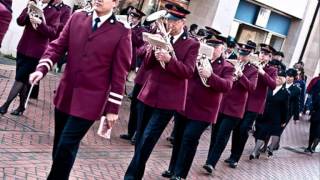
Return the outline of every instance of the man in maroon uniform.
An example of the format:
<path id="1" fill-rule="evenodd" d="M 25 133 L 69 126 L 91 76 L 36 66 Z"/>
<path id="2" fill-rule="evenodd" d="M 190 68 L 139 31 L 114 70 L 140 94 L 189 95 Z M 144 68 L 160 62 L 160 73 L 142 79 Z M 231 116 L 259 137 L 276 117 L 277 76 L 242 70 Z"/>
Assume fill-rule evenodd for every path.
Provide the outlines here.
<path id="1" fill-rule="evenodd" d="M 272 48 L 266 47 L 260 48 L 259 58 L 261 62 L 261 66 L 259 66 L 259 71 L 257 87 L 255 91 L 249 93 L 248 101 L 247 103 L 245 115 L 241 121 L 234 130 L 232 137 L 232 143 L 231 154 L 229 158 L 225 162 L 229 163 L 230 167 L 234 168 L 237 167 L 238 162 L 240 159 L 249 136 L 249 131 L 250 131 L 255 120 L 259 114 L 263 114 L 265 104 L 268 90 L 269 88 L 273 90 L 276 86 L 277 69 L 273 67 L 268 64 L 272 57 Z"/>
<path id="2" fill-rule="evenodd" d="M 162 176 L 174 179 L 186 178 L 190 169 L 196 152 L 200 137 L 210 124 L 215 124 L 223 94 L 228 91 L 231 90 L 233 82 L 233 74 L 234 70 L 233 66 L 222 58 L 222 54 L 224 50 L 224 41 L 220 38 L 213 38 L 207 41 L 208 44 L 214 47 L 214 51 L 212 59 L 209 60 L 213 70 L 201 67 L 196 71 L 191 79 L 189 79 L 188 84 L 186 107 L 184 111 L 178 113 L 175 117 L 175 137 L 173 141 L 173 147 L 169 170 L 164 172 Z M 207 78 L 207 86 L 202 83 L 201 77 Z"/>
<path id="3" fill-rule="evenodd" d="M 119 23 L 112 12 L 118 2 L 117 0 L 94 0 L 94 12 L 79 12 L 74 14 L 70 19 L 57 40 L 51 42 L 48 48 L 42 57 L 36 71 L 30 75 L 30 82 L 33 84 L 39 81 L 52 67 L 65 52 L 68 51 L 68 62 L 55 96 L 54 102 L 55 106 L 55 133 L 53 149 L 53 162 L 48 179 L 68 179 L 71 170 L 76 157 L 80 142 L 95 121 L 105 114 L 109 129 L 118 118 L 119 105 L 121 105 L 127 73 L 130 67 L 131 55 L 131 31 L 125 28 L 123 24 Z"/>
<path id="4" fill-rule="evenodd" d="M 138 66 L 137 63 L 137 59 L 141 59 L 141 55 L 144 50 L 144 42 L 141 34 L 147 30 L 141 26 L 141 18 L 146 15 L 145 14 L 139 10 L 135 8 L 134 8 L 129 12 L 128 17 L 130 23 L 131 21 L 132 31 L 132 54 L 131 71 L 135 71 Z M 136 111 L 137 97 L 143 84 L 139 84 L 137 85 L 135 84 L 132 94 L 130 110 L 130 114 L 128 122 L 128 134 L 122 134 L 121 133 L 120 138 L 128 140 L 134 140 L 132 139 L 135 133 L 137 124 Z"/>
<path id="5" fill-rule="evenodd" d="M 25 8 L 20 15 L 17 20 L 18 26 L 25 26 L 24 31 L 17 48 L 17 61 L 16 74 L 15 81 L 11 89 L 8 97 L 5 103 L 1 106 L 0 111 L 1 114 L 5 114 L 7 111 L 9 106 L 15 97 L 19 94 L 20 96 L 20 103 L 17 109 L 10 114 L 19 116 L 22 115 L 25 109 L 24 106 L 27 95 L 28 87 L 28 82 L 29 74 L 34 71 L 38 63 L 41 56 L 47 47 L 50 39 L 56 36 L 57 31 L 59 23 L 59 19 L 60 15 L 56 8 L 54 8 L 49 0 L 43 0 L 43 3 L 48 3 L 43 10 L 43 17 L 38 17 L 28 14 L 28 8 Z"/>
<path id="6" fill-rule="evenodd" d="M 12 0 L 0 0 L 0 33 L 0 47 L 5 34 L 8 29 L 10 22 L 12 18 L 12 10 L 11 8 L 12 4 Z"/>
<path id="7" fill-rule="evenodd" d="M 249 56 L 251 49 L 248 45 L 244 44 L 240 49 L 239 54 L 239 62 L 235 66 L 235 74 L 233 86 L 230 92 L 224 94 L 219 111 L 220 113 L 218 117 L 217 123 L 215 124 L 211 134 L 211 139 L 209 151 L 208 156 L 206 163 L 203 167 L 208 173 L 212 173 L 222 153 L 225 148 L 230 137 L 232 131 L 242 119 L 245 111 L 245 108 L 249 92 L 253 92 L 255 90 L 258 78 L 258 71 L 256 67 L 251 64 L 249 60 Z"/>
<path id="8" fill-rule="evenodd" d="M 196 59 L 198 54 L 199 44 L 194 38 L 189 38 L 188 33 L 184 31 L 185 21 L 185 16 L 191 12 L 176 4 L 167 4 L 166 7 L 169 12 L 167 16 L 168 20 L 167 26 L 170 30 L 170 38 L 174 51 L 175 52 L 169 52 L 165 50 L 161 50 L 149 51 L 150 55 L 146 62 L 146 67 L 151 71 L 148 79 L 142 88 L 138 98 L 145 106 L 151 108 L 152 110 L 151 118 L 148 119 L 147 125 L 140 139 L 136 141 L 136 148 L 134 156 L 126 172 L 124 179 L 142 179 L 146 163 L 153 149 L 165 128 L 173 116 L 175 112 L 184 110 L 187 90 L 187 80 L 193 75 Z M 160 63 L 165 63 L 164 68 Z"/>

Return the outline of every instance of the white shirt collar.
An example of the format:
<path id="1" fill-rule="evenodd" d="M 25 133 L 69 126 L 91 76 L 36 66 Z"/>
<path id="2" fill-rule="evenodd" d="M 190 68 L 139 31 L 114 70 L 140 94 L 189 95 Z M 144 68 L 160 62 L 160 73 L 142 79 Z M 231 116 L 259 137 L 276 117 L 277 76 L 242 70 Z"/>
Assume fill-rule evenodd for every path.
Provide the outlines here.
<path id="1" fill-rule="evenodd" d="M 106 21 L 111 17 L 113 12 L 111 10 L 109 13 L 103 16 L 98 17 L 100 18 L 100 22 L 98 23 L 98 27 L 99 27 Z M 94 26 L 95 22 L 95 20 L 98 16 L 96 12 L 97 11 L 93 11 L 92 20 L 92 27 Z"/>
<path id="2" fill-rule="evenodd" d="M 282 85 L 280 85 L 276 87 L 273 91 L 273 95 L 275 95 L 282 87 Z"/>
<path id="3" fill-rule="evenodd" d="M 172 36 L 174 37 L 173 42 L 174 44 L 184 32 L 184 30 L 182 28 L 181 31 L 178 35 Z"/>
<path id="4" fill-rule="evenodd" d="M 293 86 L 293 83 L 287 84 L 289 83 L 286 83 L 286 87 L 287 89 L 291 87 L 292 84 Z"/>

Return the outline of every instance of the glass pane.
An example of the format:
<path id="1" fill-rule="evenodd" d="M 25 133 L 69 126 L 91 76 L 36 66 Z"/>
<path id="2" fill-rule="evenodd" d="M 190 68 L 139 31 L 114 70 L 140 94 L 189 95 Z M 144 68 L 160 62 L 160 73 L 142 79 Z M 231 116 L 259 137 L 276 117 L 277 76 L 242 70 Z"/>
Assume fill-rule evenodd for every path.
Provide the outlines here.
<path id="1" fill-rule="evenodd" d="M 270 45 L 275 49 L 278 51 L 280 51 L 282 47 L 284 40 L 285 39 L 274 35 L 273 34 L 270 41 Z"/>

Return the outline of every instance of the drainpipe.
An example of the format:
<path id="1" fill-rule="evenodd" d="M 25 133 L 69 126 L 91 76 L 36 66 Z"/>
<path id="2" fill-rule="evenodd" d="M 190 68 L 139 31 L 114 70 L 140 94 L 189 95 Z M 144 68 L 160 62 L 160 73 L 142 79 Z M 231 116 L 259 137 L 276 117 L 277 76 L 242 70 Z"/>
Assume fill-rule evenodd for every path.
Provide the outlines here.
<path id="1" fill-rule="evenodd" d="M 310 37 L 311 34 L 314 26 L 315 21 L 317 17 L 318 11 L 319 13 L 320 2 L 319 2 L 320 0 L 318 0 L 317 6 L 314 14 L 313 17 L 308 33 L 305 41 L 304 44 L 303 48 L 301 52 L 300 57 L 298 61 L 299 62 L 301 62 L 304 56 L 306 48 L 308 44 Z"/>

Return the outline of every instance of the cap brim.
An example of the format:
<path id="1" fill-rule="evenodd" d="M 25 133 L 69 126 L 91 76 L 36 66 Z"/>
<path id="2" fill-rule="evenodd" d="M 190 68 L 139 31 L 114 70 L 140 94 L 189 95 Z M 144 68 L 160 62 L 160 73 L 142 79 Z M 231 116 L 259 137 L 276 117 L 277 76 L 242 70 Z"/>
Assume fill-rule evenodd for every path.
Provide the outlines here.
<path id="1" fill-rule="evenodd" d="M 180 20 L 182 19 L 169 13 L 164 17 L 167 18 L 169 20 L 174 20 L 175 21 Z"/>
<path id="2" fill-rule="evenodd" d="M 239 51 L 239 55 L 244 56 L 246 56 L 250 54 L 250 52 L 246 51 Z"/>

